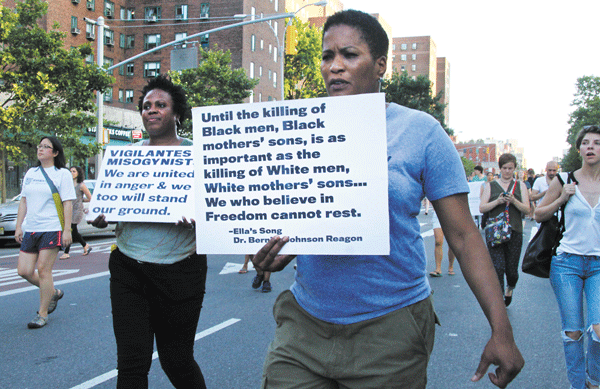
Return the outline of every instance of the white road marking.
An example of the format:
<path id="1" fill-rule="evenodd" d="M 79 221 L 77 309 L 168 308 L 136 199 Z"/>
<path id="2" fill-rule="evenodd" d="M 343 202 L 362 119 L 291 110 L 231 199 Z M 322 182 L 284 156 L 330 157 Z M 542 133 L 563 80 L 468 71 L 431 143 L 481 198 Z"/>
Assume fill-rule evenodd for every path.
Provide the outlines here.
<path id="1" fill-rule="evenodd" d="M 220 275 L 235 273 L 239 273 L 238 272 L 244 264 L 227 262 L 222 269 L 219 274 Z M 254 269 L 253 265 L 251 261 L 249 261 L 248 266 L 248 271 L 254 271 Z"/>

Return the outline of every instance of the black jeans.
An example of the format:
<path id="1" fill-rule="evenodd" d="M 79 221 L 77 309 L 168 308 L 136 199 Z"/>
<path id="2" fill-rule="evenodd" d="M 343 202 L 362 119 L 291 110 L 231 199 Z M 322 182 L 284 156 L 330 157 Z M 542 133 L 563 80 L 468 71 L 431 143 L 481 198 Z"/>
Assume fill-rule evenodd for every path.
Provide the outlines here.
<path id="1" fill-rule="evenodd" d="M 135 389 L 140 388 L 148 388 L 148 373 L 151 365 L 154 341 L 155 337 L 161 366 L 175 388 L 206 388 L 203 375 L 193 356 L 194 339 L 204 296 L 207 267 L 206 256 L 195 254 L 181 261 L 171 265 L 160 265 L 139 262 L 126 256 L 117 249 L 111 253 L 109 262 L 110 278 L 110 288 L 114 331 L 117 345 L 118 369 L 117 388 Z"/>
<path id="2" fill-rule="evenodd" d="M 511 289 L 515 288 L 519 278 L 519 265 L 521 253 L 523 238 L 522 232 L 515 232 L 513 229 L 511 239 L 507 242 L 492 248 L 488 243 L 488 250 L 496 271 L 503 294 L 505 289 L 505 284 L 504 279 L 506 274 L 506 285 Z"/>

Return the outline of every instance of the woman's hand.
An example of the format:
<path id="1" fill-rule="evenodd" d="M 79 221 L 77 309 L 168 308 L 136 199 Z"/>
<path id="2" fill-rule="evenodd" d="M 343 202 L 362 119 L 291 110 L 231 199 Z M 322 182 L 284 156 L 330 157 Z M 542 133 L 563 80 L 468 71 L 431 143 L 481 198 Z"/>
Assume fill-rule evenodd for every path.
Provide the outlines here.
<path id="1" fill-rule="evenodd" d="M 23 232 L 21 228 L 22 227 L 17 226 L 15 232 L 15 239 L 17 243 L 21 244 L 23 239 Z"/>
<path id="2" fill-rule="evenodd" d="M 559 198 L 561 202 L 561 204 L 566 204 L 564 203 L 568 202 L 569 198 L 576 193 L 576 184 L 574 183 L 568 183 L 563 186 L 560 197 Z"/>
<path id="3" fill-rule="evenodd" d="M 285 268 L 297 255 L 278 255 L 279 252 L 284 245 L 289 241 L 289 237 L 283 237 L 275 236 L 253 256 L 251 258 L 254 267 L 262 271 L 277 272 Z"/>
<path id="4" fill-rule="evenodd" d="M 72 236 L 70 224 L 65 229 L 63 232 L 62 237 L 62 247 L 64 248 L 69 247 L 72 243 Z"/>
<path id="5" fill-rule="evenodd" d="M 88 221 L 88 224 L 90 224 L 95 227 L 100 228 L 104 228 L 108 226 L 108 222 L 106 221 L 105 216 L 104 214 L 100 214 L 97 218 L 92 221 Z"/>
<path id="6" fill-rule="evenodd" d="M 181 218 L 183 219 L 179 221 L 175 224 L 178 226 L 181 226 L 187 229 L 189 229 L 191 230 L 195 228 L 195 224 L 196 224 L 195 220 L 190 218 L 190 219 L 189 223 L 188 220 L 184 217 Z"/>

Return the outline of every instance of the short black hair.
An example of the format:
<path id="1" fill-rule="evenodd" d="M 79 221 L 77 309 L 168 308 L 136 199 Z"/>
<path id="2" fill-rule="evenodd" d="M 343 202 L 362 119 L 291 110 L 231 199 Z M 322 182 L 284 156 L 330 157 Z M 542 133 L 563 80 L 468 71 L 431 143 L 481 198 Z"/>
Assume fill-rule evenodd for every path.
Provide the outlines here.
<path id="1" fill-rule="evenodd" d="M 576 147 L 579 151 L 579 149 L 584 138 L 586 134 L 591 133 L 600 134 L 600 126 L 594 125 L 587 125 L 589 126 L 584 126 L 579 132 L 576 141 Z"/>
<path id="2" fill-rule="evenodd" d="M 149 80 L 142 90 L 141 93 L 138 104 L 138 109 L 141 114 L 142 111 L 144 98 L 151 90 L 158 89 L 168 92 L 173 101 L 173 110 L 179 117 L 181 124 L 185 120 L 191 117 L 191 111 L 187 101 L 186 93 L 181 85 L 175 85 L 167 75 L 159 75 L 158 76 Z"/>
<path id="3" fill-rule="evenodd" d="M 383 56 L 387 58 L 389 47 L 389 39 L 385 31 L 377 19 L 370 15 L 361 11 L 351 9 L 338 12 L 328 17 L 323 29 L 323 36 L 332 27 L 340 25 L 345 25 L 356 28 L 361 34 L 368 46 L 371 54 L 374 60 Z"/>
<path id="4" fill-rule="evenodd" d="M 481 173 L 483 173 L 484 170 L 482 166 L 478 165 L 474 167 L 474 170 L 478 170 Z"/>
<path id="5" fill-rule="evenodd" d="M 44 140 L 44 139 L 48 139 L 51 143 L 54 151 L 58 152 L 58 155 L 54 159 L 54 166 L 59 169 L 66 167 L 66 161 L 63 148 L 60 142 L 56 137 L 49 136 L 45 136 L 40 139 L 40 142 Z M 37 166 L 41 166 L 41 162 L 38 160 Z"/>

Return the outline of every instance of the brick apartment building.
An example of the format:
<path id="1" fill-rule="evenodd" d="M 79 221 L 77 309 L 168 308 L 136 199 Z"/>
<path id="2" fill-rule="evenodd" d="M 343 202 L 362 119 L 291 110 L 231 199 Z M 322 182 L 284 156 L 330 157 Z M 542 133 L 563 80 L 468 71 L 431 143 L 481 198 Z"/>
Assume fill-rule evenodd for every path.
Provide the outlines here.
<path id="1" fill-rule="evenodd" d="M 445 114 L 445 124 L 449 125 L 450 82 L 450 65 L 447 59 L 443 57 L 437 58 L 437 47 L 431 36 L 418 36 L 414 37 L 398 37 L 392 39 L 392 61 L 393 67 L 400 73 L 406 71 L 408 75 L 415 78 L 421 75 L 426 77 L 432 82 L 432 90 L 436 96 L 443 92 L 443 96 L 441 102 L 446 105 Z"/>

